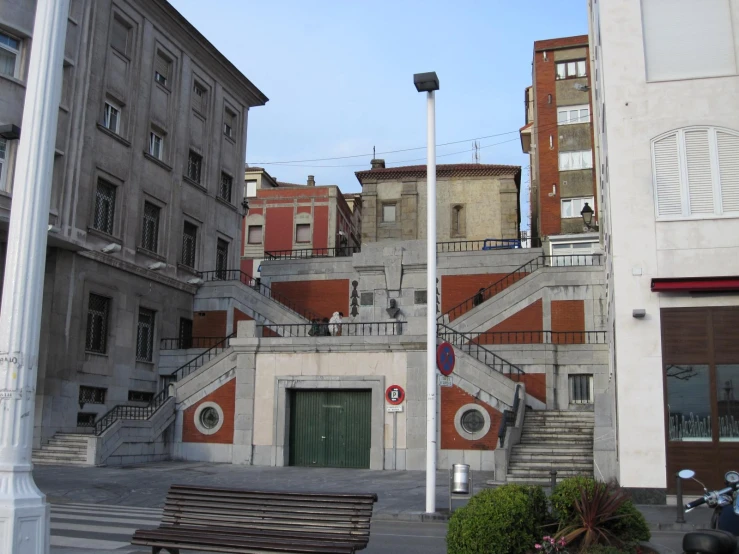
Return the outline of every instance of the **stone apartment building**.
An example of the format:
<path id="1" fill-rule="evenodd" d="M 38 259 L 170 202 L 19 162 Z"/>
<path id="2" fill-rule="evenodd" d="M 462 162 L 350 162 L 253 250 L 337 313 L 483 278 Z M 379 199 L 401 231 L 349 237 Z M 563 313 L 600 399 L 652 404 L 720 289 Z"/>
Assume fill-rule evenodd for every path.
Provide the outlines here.
<path id="1" fill-rule="evenodd" d="M 531 235 L 547 243 L 550 253 L 577 253 L 593 251 L 598 241 L 596 216 L 590 228 L 584 226 L 581 212 L 586 202 L 595 212 L 597 207 L 595 179 L 593 168 L 593 133 L 591 113 L 591 84 L 588 37 L 584 35 L 535 42 L 532 66 L 532 85 L 525 90 L 526 123 L 520 132 L 523 151 L 530 154 L 531 180 L 530 192 L 531 222 Z"/>
<path id="2" fill-rule="evenodd" d="M 237 267 L 240 256 L 241 185 L 249 108 L 264 105 L 268 99 L 165 0 L 71 0 L 68 19 L 50 215 L 35 422 L 35 445 L 59 431 L 77 431 L 116 404 L 145 405 L 159 388 L 157 366 L 160 338 L 191 333 L 193 300 L 199 271 Z M 14 189 L 13 174 L 18 132 L 23 134 L 22 116 L 26 77 L 33 32 L 35 1 L 0 3 L 0 160 L 0 276 L 4 271 L 7 230 Z"/>
<path id="3" fill-rule="evenodd" d="M 460 240 L 519 239 L 521 167 L 483 164 L 437 164 L 437 241 L 442 242 Z M 406 166 L 387 168 L 383 159 L 372 160 L 370 170 L 355 172 L 362 187 L 362 243 L 392 240 L 413 240 L 426 238 L 426 166 Z"/>

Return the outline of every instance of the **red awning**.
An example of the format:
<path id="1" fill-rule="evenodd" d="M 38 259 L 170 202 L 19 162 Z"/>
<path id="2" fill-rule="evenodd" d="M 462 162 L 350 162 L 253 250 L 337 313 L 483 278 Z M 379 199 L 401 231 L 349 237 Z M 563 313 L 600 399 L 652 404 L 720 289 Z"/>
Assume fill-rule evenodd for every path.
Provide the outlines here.
<path id="1" fill-rule="evenodd" d="M 697 278 L 656 278 L 651 280 L 651 288 L 652 292 L 689 292 L 693 291 L 698 292 L 702 291 L 713 292 L 739 291 L 739 277 L 701 277 Z"/>

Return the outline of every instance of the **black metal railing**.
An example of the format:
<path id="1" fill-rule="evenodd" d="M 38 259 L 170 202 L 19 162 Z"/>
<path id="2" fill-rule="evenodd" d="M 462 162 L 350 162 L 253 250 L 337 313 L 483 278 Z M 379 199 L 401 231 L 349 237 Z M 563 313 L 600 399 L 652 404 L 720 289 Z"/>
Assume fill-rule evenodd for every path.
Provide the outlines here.
<path id="1" fill-rule="evenodd" d="M 199 274 L 200 278 L 207 282 L 220 281 L 239 281 L 262 295 L 279 303 L 284 307 L 302 317 L 308 320 L 325 317 L 317 314 L 311 310 L 300 306 L 291 299 L 286 296 L 274 291 L 267 286 L 261 283 L 260 279 L 256 279 L 247 274 L 239 269 L 232 270 L 218 270 L 202 272 Z"/>
<path id="2" fill-rule="evenodd" d="M 468 311 L 489 299 L 516 282 L 543 267 L 597 266 L 602 264 L 600 254 L 579 254 L 577 255 L 558 255 L 554 256 L 542 255 L 535 258 L 524 264 L 486 288 L 482 288 L 474 295 L 440 315 L 440 319 L 447 315 L 450 322 Z"/>
<path id="3" fill-rule="evenodd" d="M 520 239 L 522 248 L 540 248 L 542 245 L 542 241 L 541 237 L 532 235 L 530 231 L 526 230 L 524 231 L 520 231 L 519 234 Z"/>
<path id="4" fill-rule="evenodd" d="M 338 336 L 373 336 L 402 335 L 405 322 L 399 321 L 391 322 L 346 322 L 341 324 L 338 330 L 340 334 L 336 333 L 335 324 L 320 322 L 308 324 L 269 324 L 257 325 L 258 330 L 261 330 L 261 336 L 266 338 L 273 337 L 315 337 Z"/>
<path id="5" fill-rule="evenodd" d="M 519 381 L 525 373 L 522 369 L 499 356 L 483 346 L 474 342 L 475 337 L 473 333 L 466 333 L 457 331 L 441 323 L 437 323 L 437 336 L 443 340 L 448 342 L 482 363 L 494 371 L 498 372 L 505 375 L 515 381 Z"/>
<path id="6" fill-rule="evenodd" d="M 508 427 L 515 427 L 516 419 L 520 402 L 520 385 L 516 385 L 512 409 L 505 409 L 500 423 L 498 435 L 500 442 L 500 446 L 504 447 Z"/>
<path id="7" fill-rule="evenodd" d="M 227 337 L 221 339 L 213 346 L 192 360 L 177 369 L 171 374 L 160 378 L 161 390 L 152 399 L 147 406 L 142 407 L 138 406 L 122 405 L 115 406 L 95 422 L 94 429 L 94 435 L 100 435 L 119 419 L 138 420 L 145 420 L 150 418 L 166 401 L 169 397 L 169 385 L 188 375 L 221 353 L 229 347 L 230 340 L 236 334 L 232 334 Z"/>
<path id="8" fill-rule="evenodd" d="M 458 252 L 482 251 L 504 249 L 517 249 L 521 248 L 521 243 L 520 239 L 482 239 L 480 240 L 458 241 L 437 242 L 437 253 Z"/>
<path id="9" fill-rule="evenodd" d="M 325 248 L 311 248 L 287 250 L 265 251 L 266 259 L 273 260 L 298 259 L 320 258 L 341 257 L 351 257 L 352 255 L 361 251 L 361 246 L 343 246 L 345 247 Z"/>
<path id="10" fill-rule="evenodd" d="M 556 331 L 540 330 L 538 331 L 515 331 L 487 332 L 479 333 L 473 341 L 485 345 L 528 344 L 607 344 L 607 331 Z"/>
<path id="11" fill-rule="evenodd" d="M 223 339 L 223 337 L 190 337 L 188 338 L 164 338 L 160 340 L 160 350 L 175 350 L 195 348 L 210 348 Z"/>

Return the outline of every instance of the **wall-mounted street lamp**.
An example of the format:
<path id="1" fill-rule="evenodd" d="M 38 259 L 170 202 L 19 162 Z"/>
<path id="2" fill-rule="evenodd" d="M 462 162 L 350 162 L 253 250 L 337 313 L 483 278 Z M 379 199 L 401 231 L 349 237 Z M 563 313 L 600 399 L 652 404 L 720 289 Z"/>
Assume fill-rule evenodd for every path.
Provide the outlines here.
<path id="1" fill-rule="evenodd" d="M 249 209 L 249 205 L 248 200 L 245 196 L 241 202 L 242 212 L 242 217 L 246 218 L 245 217 L 248 215 Z"/>
<path id="2" fill-rule="evenodd" d="M 588 203 L 586 202 L 583 208 L 580 213 L 581 216 L 585 225 L 589 230 L 597 227 L 597 225 L 593 225 L 593 220 L 594 210 L 590 207 Z"/>

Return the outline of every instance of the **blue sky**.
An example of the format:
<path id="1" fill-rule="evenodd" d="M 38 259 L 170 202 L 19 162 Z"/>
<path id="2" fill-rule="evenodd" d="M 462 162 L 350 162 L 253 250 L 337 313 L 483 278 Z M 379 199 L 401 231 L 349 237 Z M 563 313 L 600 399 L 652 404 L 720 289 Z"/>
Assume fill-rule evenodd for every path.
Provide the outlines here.
<path id="1" fill-rule="evenodd" d="M 411 79 L 416 72 L 437 71 L 442 89 L 437 94 L 437 144 L 503 133 L 509 134 L 480 140 L 481 163 L 524 165 L 523 180 L 528 183 L 528 156 L 521 152 L 517 131 L 524 123 L 524 88 L 530 84 L 533 41 L 588 33 L 586 0 L 469 0 L 461 2 L 434 0 L 357 1 L 345 0 L 209 0 L 170 0 L 173 5 L 256 85 L 271 99 L 266 106 L 250 110 L 246 162 L 263 166 L 281 181 L 302 183 L 312 173 L 318 184 L 336 184 L 347 193 L 361 190 L 353 172 L 369 167 L 373 145 L 387 163 L 424 164 L 425 149 L 382 156 L 381 152 L 425 145 L 425 96 L 416 92 Z M 471 163 L 472 140 L 437 148 L 438 163 Z M 362 153 L 360 158 L 279 165 L 270 162 L 349 156 Z"/>

